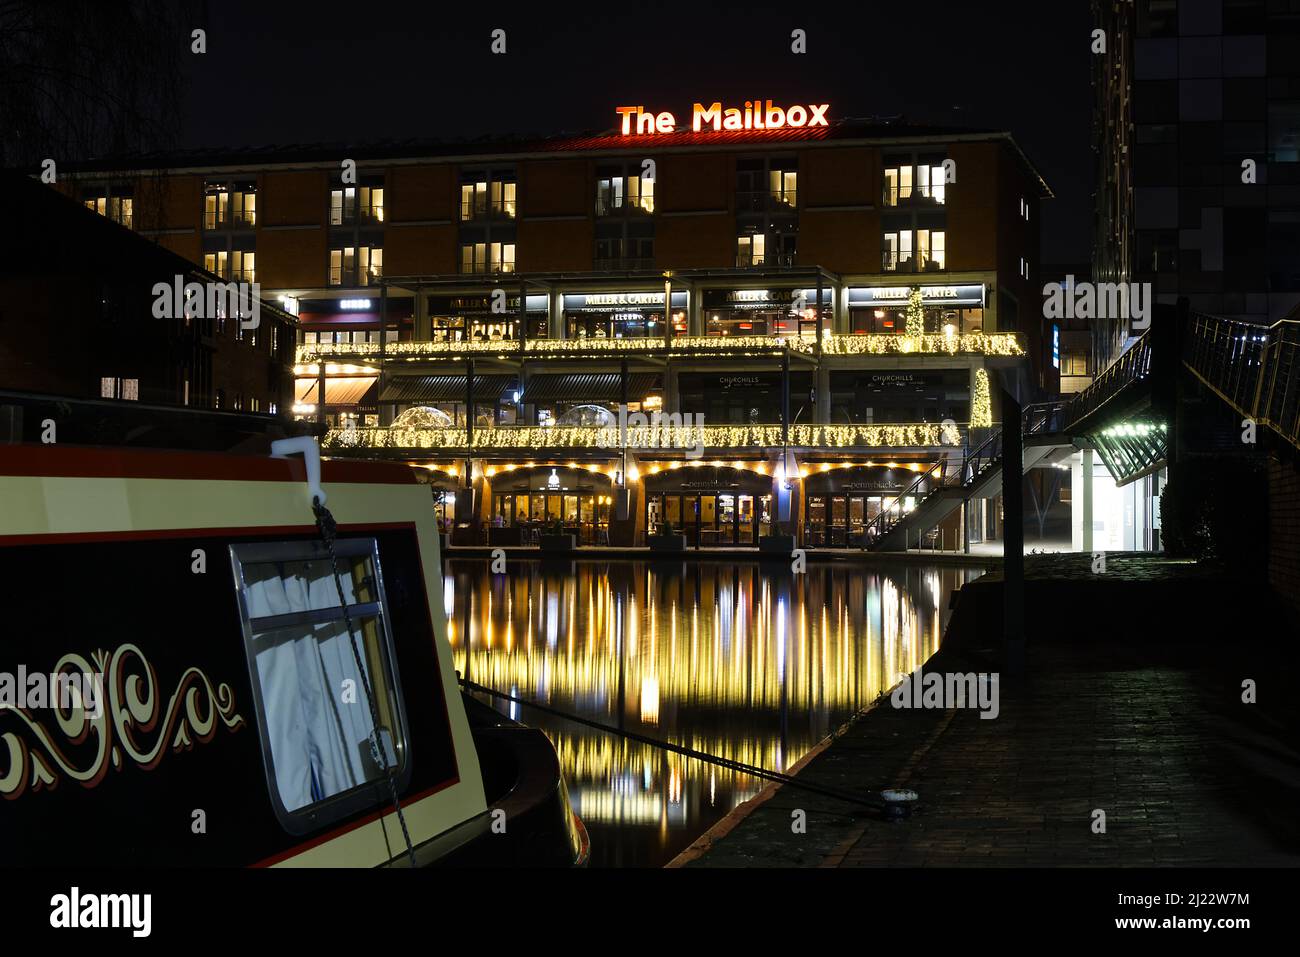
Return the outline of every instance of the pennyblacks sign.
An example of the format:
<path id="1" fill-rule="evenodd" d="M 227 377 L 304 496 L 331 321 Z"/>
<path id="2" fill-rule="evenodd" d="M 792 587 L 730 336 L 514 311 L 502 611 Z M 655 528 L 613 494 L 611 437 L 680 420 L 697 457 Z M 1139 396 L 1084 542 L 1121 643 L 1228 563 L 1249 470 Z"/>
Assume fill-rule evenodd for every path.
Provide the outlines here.
<path id="1" fill-rule="evenodd" d="M 719 130 L 756 130 L 829 126 L 826 117 L 830 104 L 793 105 L 787 108 L 773 105 L 773 100 L 745 101 L 743 107 L 724 108 L 719 100 L 707 106 L 698 102 L 693 104 L 691 129 L 697 133 L 705 129 Z M 678 128 L 675 114 L 666 111 L 655 114 L 638 105 L 617 107 L 616 111 L 621 118 L 621 135 L 643 135 L 672 133 Z"/>

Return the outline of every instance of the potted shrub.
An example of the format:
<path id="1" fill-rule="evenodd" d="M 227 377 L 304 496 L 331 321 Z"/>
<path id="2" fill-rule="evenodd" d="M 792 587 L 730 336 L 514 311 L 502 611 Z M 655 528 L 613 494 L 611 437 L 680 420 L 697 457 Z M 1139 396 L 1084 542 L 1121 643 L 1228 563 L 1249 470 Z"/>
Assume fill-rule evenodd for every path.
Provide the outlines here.
<path id="1" fill-rule="evenodd" d="M 775 523 L 775 533 L 760 537 L 759 542 L 760 553 L 789 557 L 796 548 L 795 535 L 787 532 L 784 523 Z"/>
<path id="2" fill-rule="evenodd" d="M 540 550 L 559 552 L 575 550 L 578 546 L 577 537 L 574 533 L 566 533 L 562 522 L 557 518 L 548 522 L 539 538 Z"/>
<path id="3" fill-rule="evenodd" d="M 684 552 L 686 548 L 686 534 L 676 532 L 670 522 L 660 522 L 654 533 L 647 535 L 647 544 L 652 552 Z"/>

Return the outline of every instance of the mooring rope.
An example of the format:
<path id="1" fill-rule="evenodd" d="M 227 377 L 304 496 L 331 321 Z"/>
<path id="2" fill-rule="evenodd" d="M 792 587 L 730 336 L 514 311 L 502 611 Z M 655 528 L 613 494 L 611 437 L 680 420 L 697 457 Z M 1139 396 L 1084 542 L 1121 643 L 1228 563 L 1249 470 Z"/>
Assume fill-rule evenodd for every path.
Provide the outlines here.
<path id="1" fill-rule="evenodd" d="M 885 812 L 885 803 L 803 781 L 788 775 L 703 752 L 684 746 L 605 724 L 477 684 L 458 675 L 461 686 L 467 690 L 492 696 L 523 705 L 547 714 L 584 725 L 604 732 L 776 783 L 855 805 L 881 813 Z"/>

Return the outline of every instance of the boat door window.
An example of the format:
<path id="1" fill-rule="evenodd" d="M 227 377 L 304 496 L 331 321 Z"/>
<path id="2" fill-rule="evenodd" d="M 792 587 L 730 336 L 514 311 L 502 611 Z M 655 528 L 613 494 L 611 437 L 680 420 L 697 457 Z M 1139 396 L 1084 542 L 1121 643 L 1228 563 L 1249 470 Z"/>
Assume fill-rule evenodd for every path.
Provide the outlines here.
<path id="1" fill-rule="evenodd" d="M 290 833 L 304 833 L 387 799 L 388 788 L 378 756 L 379 748 L 401 786 L 409 775 L 405 721 L 376 541 L 372 538 L 337 541 L 339 575 L 356 639 L 350 639 L 329 554 L 319 542 L 263 543 L 230 546 L 267 777 L 278 818 Z M 380 719 L 377 736 L 366 689 L 367 683 Z"/>

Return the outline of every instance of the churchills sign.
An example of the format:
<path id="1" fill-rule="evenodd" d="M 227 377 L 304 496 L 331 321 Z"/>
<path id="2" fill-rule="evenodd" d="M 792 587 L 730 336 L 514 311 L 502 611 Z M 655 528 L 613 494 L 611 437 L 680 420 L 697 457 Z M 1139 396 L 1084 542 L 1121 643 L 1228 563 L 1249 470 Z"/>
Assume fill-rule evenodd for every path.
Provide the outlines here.
<path id="1" fill-rule="evenodd" d="M 773 100 L 745 101 L 743 107 L 724 108 L 721 102 L 714 102 L 707 106 L 698 102 L 693 104 L 691 129 L 696 132 L 704 130 L 753 130 L 814 127 L 828 127 L 826 116 L 830 104 L 793 105 L 787 108 L 773 105 Z M 639 106 L 618 106 L 615 111 L 621 118 L 621 135 L 666 134 L 677 130 L 677 121 L 674 114 L 666 111 L 655 114 Z"/>

